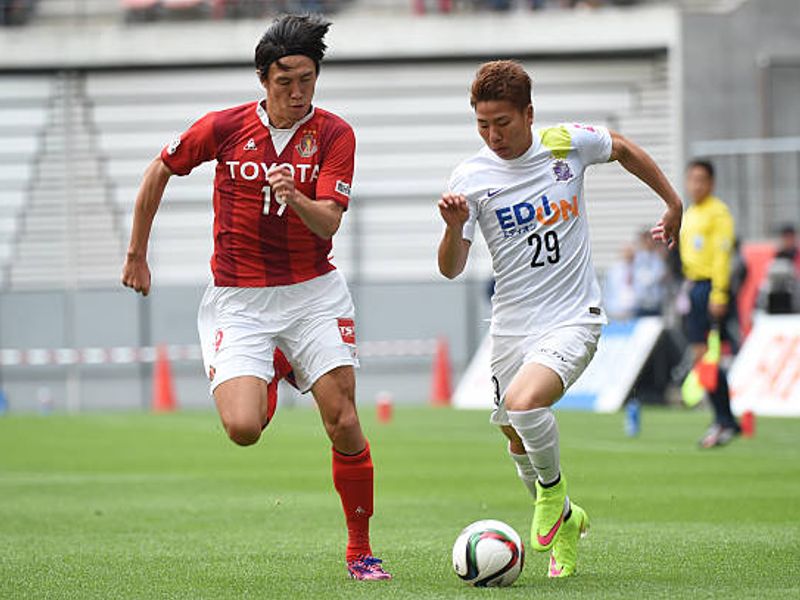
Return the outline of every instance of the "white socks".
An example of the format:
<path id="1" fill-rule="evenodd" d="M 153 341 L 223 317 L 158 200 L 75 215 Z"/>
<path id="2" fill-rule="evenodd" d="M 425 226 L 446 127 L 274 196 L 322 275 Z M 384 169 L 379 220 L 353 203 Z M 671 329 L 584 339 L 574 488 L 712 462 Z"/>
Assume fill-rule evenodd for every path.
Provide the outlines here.
<path id="1" fill-rule="evenodd" d="M 516 466 L 519 477 L 528 490 L 534 500 L 537 498 L 535 482 L 537 478 L 537 474 L 527 454 L 518 455 L 512 452 L 509 446 L 509 454 Z"/>
<path id="2" fill-rule="evenodd" d="M 533 469 L 542 485 L 547 485 L 556 481 L 560 474 L 560 461 L 558 428 L 552 409 L 548 408 L 539 408 L 526 411 L 507 411 L 510 422 L 522 440 Z"/>

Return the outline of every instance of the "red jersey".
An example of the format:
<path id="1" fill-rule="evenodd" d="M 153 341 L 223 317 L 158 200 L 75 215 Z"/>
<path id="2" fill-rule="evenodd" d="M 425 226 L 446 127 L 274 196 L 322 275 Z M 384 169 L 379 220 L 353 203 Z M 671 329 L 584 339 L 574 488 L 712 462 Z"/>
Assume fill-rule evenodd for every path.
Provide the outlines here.
<path id="1" fill-rule="evenodd" d="M 336 269 L 330 262 L 331 241 L 320 238 L 310 230 L 290 207 L 284 204 L 270 191 L 266 172 L 274 165 L 286 165 L 293 172 L 296 189 L 310 198 L 332 200 L 347 209 L 354 167 L 355 139 L 352 129 L 345 121 L 333 114 L 317 108 L 300 122 L 288 143 L 279 154 L 273 144 L 267 113 L 260 102 L 252 102 L 243 105 L 205 115 L 161 152 L 161 159 L 174 174 L 185 175 L 202 163 L 216 158 L 217 163 L 214 184 L 214 251 L 211 264 L 215 285 L 229 287 L 264 287 L 293 284 L 317 277 Z"/>

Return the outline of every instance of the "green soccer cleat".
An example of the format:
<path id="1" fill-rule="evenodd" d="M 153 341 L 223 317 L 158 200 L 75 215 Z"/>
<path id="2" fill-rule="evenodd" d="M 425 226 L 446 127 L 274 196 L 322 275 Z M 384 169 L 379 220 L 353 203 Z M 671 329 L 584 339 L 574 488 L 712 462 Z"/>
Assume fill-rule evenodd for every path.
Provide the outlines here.
<path id="1" fill-rule="evenodd" d="M 562 473 L 559 483 L 545 489 L 537 479 L 536 485 L 537 495 L 534 515 L 531 528 L 531 546 L 535 551 L 543 552 L 551 549 L 560 530 L 565 516 L 569 506 L 566 495 L 566 481 Z"/>
<path id="2" fill-rule="evenodd" d="M 589 525 L 589 519 L 587 513 L 580 507 L 572 502 L 571 507 L 572 515 L 563 525 L 551 550 L 548 574 L 549 578 L 561 578 L 574 575 L 576 571 L 578 541 L 588 533 Z"/>

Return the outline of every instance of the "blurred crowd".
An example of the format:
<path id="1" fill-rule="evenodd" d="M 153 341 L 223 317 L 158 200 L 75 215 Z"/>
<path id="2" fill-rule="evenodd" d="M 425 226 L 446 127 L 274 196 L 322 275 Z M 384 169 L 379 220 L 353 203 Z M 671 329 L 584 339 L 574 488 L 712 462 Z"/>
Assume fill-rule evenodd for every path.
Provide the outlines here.
<path id="1" fill-rule="evenodd" d="M 621 320 L 644 316 L 681 314 L 681 295 L 682 277 L 679 252 L 675 251 L 670 252 L 664 246 L 653 241 L 648 230 L 642 230 L 635 240 L 621 247 L 620 258 L 607 270 L 604 283 L 604 301 L 609 318 Z M 775 243 L 775 255 L 760 286 L 755 309 L 770 314 L 800 313 L 800 243 L 795 225 L 787 224 L 779 229 Z M 735 306 L 747 275 L 747 268 L 738 239 L 735 244 L 731 264 L 730 286 L 731 306 Z M 736 319 L 735 310 L 731 310 L 731 318 Z"/>
<path id="2" fill-rule="evenodd" d="M 120 0 L 116 2 L 109 0 L 109 4 L 119 7 L 127 22 L 145 22 L 180 19 L 228 19 L 263 18 L 282 13 L 310 12 L 331 14 L 340 11 L 355 0 Z M 479 12 L 505 12 L 513 10 L 529 10 L 598 8 L 604 6 L 625 6 L 637 4 L 642 0 L 397 0 L 397 9 L 410 11 L 415 14 Z M 26 24 L 35 17 L 38 0 L 0 0 L 0 27 Z M 87 14 L 92 7 L 79 3 L 71 4 L 76 12 L 73 18 L 90 18 L 97 15 Z M 362 2 L 360 6 L 369 7 L 370 2 Z M 109 14 L 106 8 L 102 14 Z"/>
<path id="3" fill-rule="evenodd" d="M 335 13 L 347 4 L 350 0 L 122 0 L 128 22 L 161 20 L 175 18 L 203 18 L 226 19 L 259 18 L 282 13 Z"/>
<path id="4" fill-rule="evenodd" d="M 573 9 L 590 9 L 605 6 L 629 6 L 637 4 L 642 0 L 411 0 L 414 12 L 418 14 L 433 12 L 443 13 L 458 12 L 483 11 L 484 10 L 500 12 L 521 9 L 539 10 L 552 8 Z"/>
<path id="5" fill-rule="evenodd" d="M 0 27 L 5 26 L 14 26 L 23 25 L 29 21 L 35 10 L 36 0 L 0 0 Z"/>

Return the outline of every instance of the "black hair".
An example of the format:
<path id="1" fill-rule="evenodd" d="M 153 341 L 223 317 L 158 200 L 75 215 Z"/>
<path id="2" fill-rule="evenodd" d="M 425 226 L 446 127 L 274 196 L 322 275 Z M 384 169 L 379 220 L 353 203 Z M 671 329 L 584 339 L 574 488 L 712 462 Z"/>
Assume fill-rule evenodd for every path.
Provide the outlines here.
<path id="1" fill-rule="evenodd" d="M 713 180 L 715 177 L 715 170 L 713 164 L 709 160 L 705 159 L 693 159 L 688 163 L 687 167 L 687 171 L 691 169 L 696 167 L 705 170 L 709 178 Z"/>
<path id="2" fill-rule="evenodd" d="M 255 50 L 255 65 L 260 78 L 266 80 L 270 65 L 283 57 L 293 55 L 303 55 L 314 61 L 317 73 L 327 47 L 323 39 L 332 23 L 319 16 L 306 14 L 307 15 L 283 15 L 275 19 L 261 38 Z"/>

